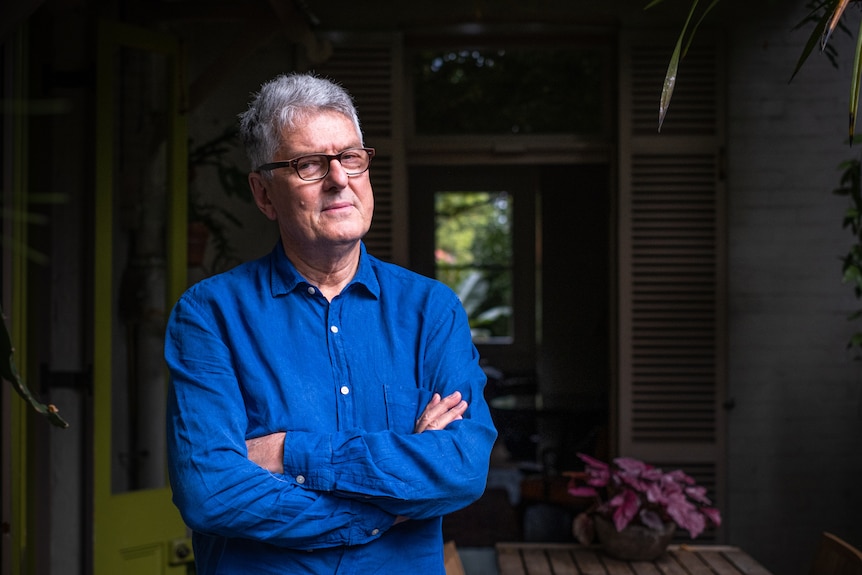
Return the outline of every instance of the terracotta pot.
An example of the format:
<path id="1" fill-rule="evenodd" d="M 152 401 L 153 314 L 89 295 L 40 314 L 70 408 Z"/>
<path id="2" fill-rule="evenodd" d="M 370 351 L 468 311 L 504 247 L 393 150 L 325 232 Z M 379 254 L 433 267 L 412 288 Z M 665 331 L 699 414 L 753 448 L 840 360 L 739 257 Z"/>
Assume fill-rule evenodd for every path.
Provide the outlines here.
<path id="1" fill-rule="evenodd" d="M 619 533 L 611 521 L 599 515 L 594 515 L 593 519 L 597 537 L 604 551 L 611 556 L 624 560 L 652 561 L 662 555 L 673 538 L 676 526 L 673 522 L 666 523 L 663 530 L 659 531 L 640 525 L 629 525 Z"/>

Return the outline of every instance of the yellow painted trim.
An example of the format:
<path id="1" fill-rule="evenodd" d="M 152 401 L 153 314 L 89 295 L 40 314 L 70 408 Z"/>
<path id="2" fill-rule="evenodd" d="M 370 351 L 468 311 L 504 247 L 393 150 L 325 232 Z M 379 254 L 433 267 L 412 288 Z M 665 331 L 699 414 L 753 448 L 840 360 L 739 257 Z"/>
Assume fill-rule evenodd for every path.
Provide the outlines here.
<path id="1" fill-rule="evenodd" d="M 167 271 L 168 275 L 166 311 L 170 309 L 187 287 L 188 179 L 188 154 L 187 127 L 188 97 L 186 71 L 186 54 L 182 46 L 177 44 L 174 49 L 176 56 L 173 60 L 174 70 L 171 89 L 174 96 L 172 100 L 174 107 L 169 128 L 173 138 L 168 147 L 170 172 L 168 176 L 168 182 L 172 191 L 168 203 Z"/>
<path id="2" fill-rule="evenodd" d="M 112 134 L 114 110 L 111 81 L 114 58 L 113 47 L 105 29 L 100 27 L 97 58 L 95 160 L 94 237 L 94 354 L 93 363 L 94 399 L 94 491 L 96 508 L 110 494 L 111 452 L 111 391 L 109 386 L 98 385 L 98 382 L 109 381 L 111 376 L 111 306 L 99 305 L 99 302 L 111 301 L 112 278 L 113 198 L 113 141 Z"/>
<path id="3" fill-rule="evenodd" d="M 31 518 L 33 507 L 28 478 L 32 476 L 32 460 L 29 449 L 29 406 L 16 395 L 12 395 L 11 407 L 11 512 L 12 530 L 11 568 L 13 573 L 33 573 L 33 546 L 27 543 L 35 537 Z M 15 354 L 15 360 L 20 374 L 27 381 L 27 258 L 26 254 L 27 238 L 27 225 L 23 218 L 13 218 L 11 222 L 11 309 L 5 311 Z M 28 125 L 26 117 L 12 114 L 12 161 L 11 170 L 12 208 L 14 213 L 24 213 L 27 208 L 28 166 Z M 15 61 L 13 65 L 12 98 L 24 102 L 28 96 L 27 81 L 28 55 L 27 51 L 28 31 L 25 25 L 20 27 L 9 46 L 15 56 Z"/>

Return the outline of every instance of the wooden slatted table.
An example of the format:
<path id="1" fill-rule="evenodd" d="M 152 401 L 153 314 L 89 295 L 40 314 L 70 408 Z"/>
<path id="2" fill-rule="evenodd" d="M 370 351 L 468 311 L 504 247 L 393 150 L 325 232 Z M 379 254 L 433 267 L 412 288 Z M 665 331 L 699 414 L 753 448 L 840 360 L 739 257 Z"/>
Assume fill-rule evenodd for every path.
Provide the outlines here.
<path id="1" fill-rule="evenodd" d="M 712 545 L 672 545 L 664 555 L 655 561 L 620 561 L 605 555 L 599 548 L 563 543 L 498 543 L 496 547 L 499 575 L 773 575 L 739 547 Z"/>

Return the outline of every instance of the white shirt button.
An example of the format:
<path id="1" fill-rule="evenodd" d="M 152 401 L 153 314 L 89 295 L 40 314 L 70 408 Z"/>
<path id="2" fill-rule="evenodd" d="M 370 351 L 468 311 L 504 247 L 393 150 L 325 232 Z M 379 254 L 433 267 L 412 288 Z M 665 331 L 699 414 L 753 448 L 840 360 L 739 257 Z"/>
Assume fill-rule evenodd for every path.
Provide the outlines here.
<path id="1" fill-rule="evenodd" d="M 306 479 L 305 478 L 303 475 L 300 475 L 296 476 L 296 482 L 299 484 L 304 484 Z"/>
<path id="2" fill-rule="evenodd" d="M 376 528 L 372 530 L 371 535 L 374 536 L 378 535 L 379 531 L 379 529 L 376 529 Z"/>
<path id="3" fill-rule="evenodd" d="M 350 391 L 349 387 L 345 385 L 340 388 L 341 395 L 348 395 Z"/>
<path id="4" fill-rule="evenodd" d="M 339 330 L 337 326 L 333 325 L 330 327 L 330 331 L 335 334 L 336 332 L 337 334 Z"/>
<path id="5" fill-rule="evenodd" d="M 316 289 L 312 286 L 309 286 L 307 289 L 307 293 L 310 295 L 314 295 L 316 293 Z"/>

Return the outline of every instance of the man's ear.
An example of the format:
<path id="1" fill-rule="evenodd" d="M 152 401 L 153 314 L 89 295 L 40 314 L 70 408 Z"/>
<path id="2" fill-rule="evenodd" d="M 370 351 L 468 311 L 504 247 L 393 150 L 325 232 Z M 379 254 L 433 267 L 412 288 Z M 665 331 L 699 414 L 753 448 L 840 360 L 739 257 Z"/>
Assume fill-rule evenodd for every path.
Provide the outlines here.
<path id="1" fill-rule="evenodd" d="M 270 220 L 276 221 L 276 212 L 269 196 L 269 190 L 272 183 L 264 178 L 259 172 L 251 172 L 248 176 L 249 185 L 256 204 L 260 211 Z"/>

